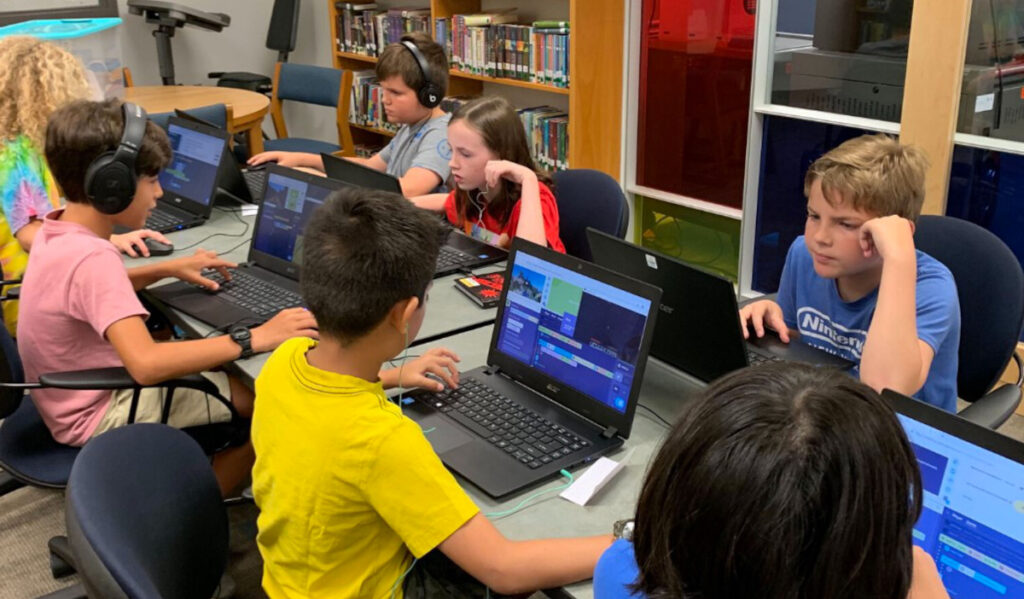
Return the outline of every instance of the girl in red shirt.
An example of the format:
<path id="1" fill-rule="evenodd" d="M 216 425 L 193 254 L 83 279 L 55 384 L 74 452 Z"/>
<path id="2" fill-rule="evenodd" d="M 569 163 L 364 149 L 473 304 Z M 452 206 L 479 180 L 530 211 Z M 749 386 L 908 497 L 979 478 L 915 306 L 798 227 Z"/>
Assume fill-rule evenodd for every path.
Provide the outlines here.
<path id="1" fill-rule="evenodd" d="M 502 97 L 488 96 L 475 99 L 461 106 L 453 113 L 448 128 L 448 141 L 451 147 L 451 193 L 420 196 L 411 200 L 422 208 L 444 212 L 448 220 L 468 234 L 496 246 L 507 247 L 513 237 L 517 236 L 563 253 L 565 249 L 559 237 L 558 207 L 547 176 L 538 172 L 529 150 L 524 127 L 512 105 Z"/>

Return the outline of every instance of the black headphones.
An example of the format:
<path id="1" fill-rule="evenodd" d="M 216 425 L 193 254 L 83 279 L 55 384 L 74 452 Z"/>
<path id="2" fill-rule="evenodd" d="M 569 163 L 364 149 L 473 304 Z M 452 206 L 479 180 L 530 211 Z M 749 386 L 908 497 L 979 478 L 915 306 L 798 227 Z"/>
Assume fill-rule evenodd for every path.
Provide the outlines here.
<path id="1" fill-rule="evenodd" d="M 134 197 L 136 185 L 135 162 L 144 139 L 147 123 L 147 114 L 142 108 L 134 104 L 125 102 L 122 106 L 124 121 L 123 133 L 119 144 L 115 151 L 105 152 L 92 161 L 85 174 L 85 189 L 87 197 L 93 206 L 102 213 L 111 215 L 119 213 L 128 208 Z"/>
<path id="2" fill-rule="evenodd" d="M 419 103 L 427 108 L 433 108 L 439 105 L 443 98 L 443 93 L 440 87 L 433 81 L 429 64 L 410 36 L 401 37 L 401 43 L 413 56 L 423 77 L 423 84 L 416 90 Z"/>

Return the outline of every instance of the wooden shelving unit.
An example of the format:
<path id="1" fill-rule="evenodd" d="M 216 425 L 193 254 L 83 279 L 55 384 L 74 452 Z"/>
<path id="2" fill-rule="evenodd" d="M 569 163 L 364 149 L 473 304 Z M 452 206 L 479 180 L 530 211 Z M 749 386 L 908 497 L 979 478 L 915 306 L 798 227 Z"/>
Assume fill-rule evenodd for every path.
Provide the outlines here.
<path id="1" fill-rule="evenodd" d="M 620 0 L 550 0 L 554 3 L 568 4 L 569 19 L 571 23 L 570 44 L 571 85 L 568 89 L 529 82 L 472 74 L 454 70 L 450 71 L 449 95 L 482 95 L 485 84 L 518 88 L 538 92 L 536 105 L 544 102 L 542 93 L 569 97 L 569 143 L 568 160 L 571 168 L 590 168 L 603 171 L 618 179 L 620 168 L 621 141 L 620 130 L 623 90 L 624 3 Z M 331 34 L 335 67 L 344 69 L 359 70 L 370 68 L 378 61 L 375 57 L 337 51 L 337 17 L 334 0 L 328 0 Z M 424 6 L 429 3 L 432 20 L 457 14 L 480 12 L 493 7 L 482 5 L 481 0 L 420 0 Z M 387 131 L 353 124 L 353 136 L 358 144 L 380 139 L 380 135 L 394 135 Z"/>

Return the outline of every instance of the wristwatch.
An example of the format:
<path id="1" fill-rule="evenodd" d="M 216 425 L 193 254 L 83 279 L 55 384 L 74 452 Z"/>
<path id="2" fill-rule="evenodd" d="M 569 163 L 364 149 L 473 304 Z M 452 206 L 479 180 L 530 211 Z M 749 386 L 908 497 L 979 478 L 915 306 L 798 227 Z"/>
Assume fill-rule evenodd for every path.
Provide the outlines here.
<path id="1" fill-rule="evenodd" d="M 239 325 L 231 328 L 229 334 L 232 340 L 242 348 L 240 359 L 245 359 L 250 357 L 254 354 L 251 345 L 251 340 L 252 336 L 249 328 L 244 326 Z"/>
<path id="2" fill-rule="evenodd" d="M 630 541 L 632 540 L 634 528 L 634 520 L 629 519 L 627 520 L 622 520 L 616 521 L 613 525 L 613 537 L 616 539 L 624 539 Z"/>

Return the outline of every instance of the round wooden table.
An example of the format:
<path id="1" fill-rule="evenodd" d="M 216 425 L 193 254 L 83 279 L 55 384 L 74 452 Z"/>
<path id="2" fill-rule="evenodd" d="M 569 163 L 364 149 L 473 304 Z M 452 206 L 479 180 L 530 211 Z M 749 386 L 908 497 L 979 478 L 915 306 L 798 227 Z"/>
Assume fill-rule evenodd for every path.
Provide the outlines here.
<path id="1" fill-rule="evenodd" d="M 125 88 L 125 100 L 139 105 L 149 113 L 171 112 L 175 109 L 187 110 L 193 108 L 221 103 L 228 106 L 228 130 L 233 133 L 238 132 L 246 132 L 250 153 L 255 154 L 263 151 L 262 122 L 269 109 L 270 100 L 265 95 L 242 89 L 212 86 L 135 86 Z"/>

